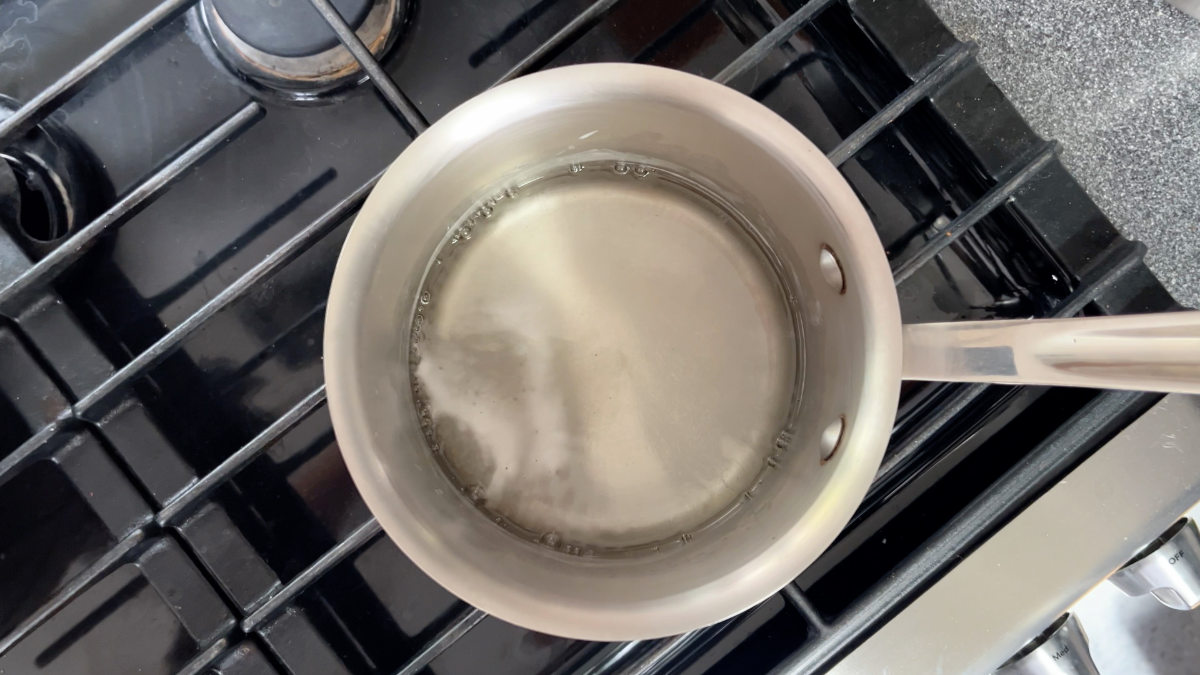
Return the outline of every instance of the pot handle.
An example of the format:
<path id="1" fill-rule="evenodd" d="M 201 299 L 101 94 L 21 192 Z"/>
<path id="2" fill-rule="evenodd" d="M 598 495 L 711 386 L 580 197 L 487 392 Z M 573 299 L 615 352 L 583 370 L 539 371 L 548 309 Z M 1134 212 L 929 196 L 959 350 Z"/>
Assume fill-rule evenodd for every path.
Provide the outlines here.
<path id="1" fill-rule="evenodd" d="M 1200 310 L 1168 313 L 1056 319 L 970 321 L 904 325 L 903 379 L 915 380 L 1052 385 L 1200 394 Z"/>

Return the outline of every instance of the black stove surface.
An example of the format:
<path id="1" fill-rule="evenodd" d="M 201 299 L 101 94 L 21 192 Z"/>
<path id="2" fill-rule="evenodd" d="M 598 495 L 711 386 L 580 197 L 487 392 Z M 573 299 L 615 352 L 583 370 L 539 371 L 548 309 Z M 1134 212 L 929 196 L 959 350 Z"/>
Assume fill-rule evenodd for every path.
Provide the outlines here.
<path id="1" fill-rule="evenodd" d="M 324 405 L 320 352 L 325 299 L 337 254 L 353 215 L 376 177 L 424 126 L 495 82 L 537 69 L 587 61 L 633 61 L 677 68 L 722 81 L 766 103 L 831 155 L 868 209 L 892 262 L 906 322 L 1141 312 L 1176 306 L 1141 263 L 1142 247 L 1121 237 L 975 62 L 972 46 L 956 41 L 921 0 L 667 0 L 412 1 L 401 7 L 397 38 L 379 59 L 394 88 L 363 81 L 318 94 L 276 91 L 236 71 L 209 41 L 197 9 L 185 0 L 17 0 L 0 4 L 0 91 L 22 108 L 0 114 L 0 569 L 0 672 L 433 673 L 492 672 L 759 672 L 782 666 L 818 671 L 833 663 L 1040 492 L 1156 400 L 1150 395 L 1031 387 L 907 384 L 886 460 L 863 506 L 837 542 L 791 586 L 744 615 L 678 638 L 625 644 L 585 643 L 533 633 L 483 615 L 429 580 L 380 532 L 346 474 Z M 57 189 L 59 175 L 85 176 Z"/>

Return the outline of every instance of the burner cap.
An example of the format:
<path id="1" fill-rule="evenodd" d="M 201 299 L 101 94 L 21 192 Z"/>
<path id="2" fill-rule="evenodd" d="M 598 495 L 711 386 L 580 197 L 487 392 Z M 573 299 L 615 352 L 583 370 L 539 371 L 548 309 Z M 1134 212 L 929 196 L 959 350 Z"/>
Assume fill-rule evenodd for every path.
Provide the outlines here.
<path id="1" fill-rule="evenodd" d="M 337 38 L 316 9 L 307 0 L 211 0 L 212 7 L 230 31 L 249 45 L 268 54 L 284 57 L 311 56 L 339 45 Z M 333 0 L 333 4 L 352 27 L 360 27 L 374 3 L 369 0 Z"/>
<path id="2" fill-rule="evenodd" d="M 197 10 L 203 31 L 216 47 L 221 59 L 237 72 L 254 82 L 295 97 L 302 98 L 326 91 L 362 77 L 361 68 L 316 10 L 305 0 L 202 0 Z M 332 0 L 335 6 L 374 55 L 378 57 L 392 44 L 403 22 L 408 0 Z"/>
<path id="3" fill-rule="evenodd" d="M 70 131 L 47 118 L 0 149 L 0 226 L 34 259 L 40 258 L 58 245 L 65 236 L 84 224 L 112 201 L 110 183 L 100 172 L 94 157 Z M 20 108 L 16 101 L 0 94 L 0 121 Z"/>

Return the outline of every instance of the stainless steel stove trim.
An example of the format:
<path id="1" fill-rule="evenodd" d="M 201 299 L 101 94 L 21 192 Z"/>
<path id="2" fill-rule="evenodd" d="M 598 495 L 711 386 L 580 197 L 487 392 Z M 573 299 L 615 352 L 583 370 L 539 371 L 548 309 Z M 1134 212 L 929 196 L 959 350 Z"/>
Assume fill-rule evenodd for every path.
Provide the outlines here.
<path id="1" fill-rule="evenodd" d="M 1169 395 L 1061 480 L 831 670 L 835 673 L 990 673 L 1094 586 L 1099 583 L 1200 500 L 1200 396 Z"/>

